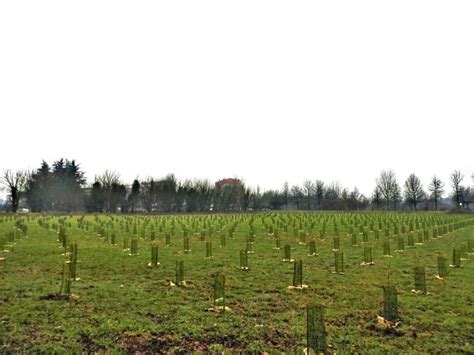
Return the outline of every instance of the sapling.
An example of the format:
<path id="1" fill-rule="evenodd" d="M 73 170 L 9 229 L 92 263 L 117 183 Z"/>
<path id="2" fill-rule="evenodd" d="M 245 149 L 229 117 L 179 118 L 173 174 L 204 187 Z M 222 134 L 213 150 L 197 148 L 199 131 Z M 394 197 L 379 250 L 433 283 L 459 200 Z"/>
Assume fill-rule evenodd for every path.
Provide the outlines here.
<path id="1" fill-rule="evenodd" d="M 335 269 L 334 273 L 341 274 L 345 273 L 344 272 L 344 259 L 343 252 L 341 251 L 336 251 L 335 253 L 334 251 Z"/>
<path id="2" fill-rule="evenodd" d="M 284 255 L 283 262 L 292 262 L 295 260 L 291 259 L 291 246 L 288 244 L 284 246 Z"/>
<path id="3" fill-rule="evenodd" d="M 65 297 L 70 298 L 71 296 L 71 287 L 70 268 L 69 264 L 66 260 L 63 264 L 62 276 L 61 280 L 60 289 L 59 295 Z"/>
<path id="4" fill-rule="evenodd" d="M 156 243 L 152 243 L 151 248 L 151 262 L 147 265 L 150 267 L 155 267 L 161 264 L 159 262 L 158 246 Z"/>
<path id="5" fill-rule="evenodd" d="M 132 256 L 137 256 L 138 254 L 138 239 L 135 235 L 135 237 L 132 237 L 131 242 L 130 251 L 129 255 Z"/>
<path id="6" fill-rule="evenodd" d="M 430 240 L 430 236 L 429 231 L 428 229 L 424 229 L 418 233 L 421 233 L 423 242 L 424 243 Z"/>
<path id="7" fill-rule="evenodd" d="M 178 286 L 182 286 L 186 285 L 186 283 L 184 279 L 184 261 L 178 261 L 177 259 L 176 264 L 176 285 Z"/>
<path id="8" fill-rule="evenodd" d="M 424 244 L 424 240 L 422 231 L 418 230 L 416 233 L 417 237 L 417 243 L 415 244 L 419 245 L 423 245 Z"/>
<path id="9" fill-rule="evenodd" d="M 116 233 L 114 232 L 113 231 L 111 235 L 111 239 L 110 242 L 111 240 L 111 245 L 115 245 L 113 246 L 117 245 L 116 240 Z"/>
<path id="10" fill-rule="evenodd" d="M 78 261 L 77 257 L 78 247 L 76 242 L 70 244 L 70 248 L 69 259 L 68 264 L 69 262 L 69 270 L 70 278 L 72 281 L 76 281 L 80 280 L 76 275 L 77 265 L 77 261 Z"/>
<path id="11" fill-rule="evenodd" d="M 474 253 L 474 241 L 470 240 L 468 240 L 467 243 L 467 253 L 470 254 Z"/>
<path id="12" fill-rule="evenodd" d="M 311 242 L 310 240 L 309 248 L 309 252 L 308 256 L 317 256 L 316 249 L 316 244 L 314 240 L 312 240 Z"/>
<path id="13" fill-rule="evenodd" d="M 393 235 L 394 233 L 394 235 L 398 235 L 400 233 L 400 229 L 398 224 L 395 224 L 394 229 Z"/>
<path id="14" fill-rule="evenodd" d="M 274 249 L 276 250 L 280 250 L 281 248 L 281 241 L 279 237 L 275 237 L 275 245 Z"/>
<path id="15" fill-rule="evenodd" d="M 391 322 L 396 322 L 398 319 L 398 302 L 397 291 L 395 287 L 389 285 L 383 287 L 383 295 L 384 303 L 383 301 L 384 307 L 383 314 L 385 319 Z"/>
<path id="16" fill-rule="evenodd" d="M 8 250 L 6 248 L 6 239 L 2 236 L 0 236 L 0 252 L 8 252 Z"/>
<path id="17" fill-rule="evenodd" d="M 67 234 L 63 236 L 62 241 L 62 247 L 64 248 L 65 252 L 65 254 L 68 254 L 68 252 L 66 251 L 68 247 L 69 243 L 69 239 Z"/>
<path id="18" fill-rule="evenodd" d="M 440 256 L 437 257 L 437 259 L 438 275 L 435 277 L 438 279 L 443 279 L 447 277 L 447 261 L 445 257 L 440 255 Z"/>
<path id="19" fill-rule="evenodd" d="M 214 283 L 214 306 L 213 310 L 217 312 L 224 312 L 230 310 L 226 305 L 225 292 L 225 276 L 223 273 L 219 273 L 215 276 Z"/>
<path id="20" fill-rule="evenodd" d="M 365 246 L 363 250 L 364 252 L 364 260 L 361 264 L 361 265 L 367 265 L 369 266 L 374 265 L 373 259 L 372 256 L 372 247 Z"/>
<path id="21" fill-rule="evenodd" d="M 184 237 L 183 240 L 183 248 L 185 253 L 189 253 L 191 250 L 190 248 L 189 237 Z"/>
<path id="22" fill-rule="evenodd" d="M 453 263 L 449 266 L 454 267 L 460 267 L 462 266 L 461 259 L 461 252 L 459 248 L 453 248 Z"/>
<path id="23" fill-rule="evenodd" d="M 248 255 L 246 250 L 241 250 L 240 253 L 240 265 L 239 269 L 244 270 L 249 270 L 248 263 Z"/>
<path id="24" fill-rule="evenodd" d="M 415 266 L 414 271 L 414 281 L 415 287 L 412 291 L 412 292 L 426 294 L 427 292 L 426 285 L 426 281 L 425 268 L 421 266 Z"/>
<path id="25" fill-rule="evenodd" d="M 63 241 L 66 235 L 66 231 L 65 227 L 61 226 L 60 225 L 58 232 L 58 242 L 62 245 L 63 245 Z"/>
<path id="26" fill-rule="evenodd" d="M 250 239 L 247 239 L 246 244 L 246 248 L 247 254 L 252 254 L 254 253 L 253 248 L 253 244 Z"/>
<path id="27" fill-rule="evenodd" d="M 338 236 L 334 236 L 333 239 L 333 251 L 335 251 L 339 250 L 340 246 L 340 238 Z"/>
<path id="28" fill-rule="evenodd" d="M 171 244 L 171 235 L 168 231 L 165 235 L 165 244 L 166 246 L 170 246 Z M 188 236 L 184 237 L 187 238 L 187 237 Z"/>
<path id="29" fill-rule="evenodd" d="M 123 243 L 123 249 L 121 250 L 125 251 L 129 251 L 130 250 L 129 247 L 129 238 L 128 236 L 124 236 Z"/>
<path id="30" fill-rule="evenodd" d="M 299 244 L 302 245 L 306 245 L 306 235 L 304 230 L 299 230 Z"/>
<path id="31" fill-rule="evenodd" d="M 357 234 L 354 230 L 351 235 L 351 245 L 354 247 L 358 246 L 357 235 Z"/>
<path id="32" fill-rule="evenodd" d="M 367 229 L 365 227 L 362 234 L 362 237 L 363 243 L 368 243 L 369 241 L 369 234 Z"/>
<path id="33" fill-rule="evenodd" d="M 467 243 L 467 253 L 470 254 L 474 253 L 474 241 L 470 240 L 468 240 Z"/>
<path id="34" fill-rule="evenodd" d="M 404 237 L 402 236 L 398 236 L 397 239 L 397 250 L 394 251 L 399 252 L 403 252 L 405 250 L 404 241 Z"/>
<path id="35" fill-rule="evenodd" d="M 221 232 L 220 235 L 220 246 L 221 248 L 226 246 L 226 236 L 225 234 Z"/>
<path id="36" fill-rule="evenodd" d="M 326 229 L 325 225 L 324 225 L 321 230 L 320 233 L 320 240 L 324 240 L 326 236 Z"/>
<path id="37" fill-rule="evenodd" d="M 253 229 L 250 231 L 249 232 L 247 240 L 248 241 L 253 244 L 254 242 L 255 244 L 255 235 L 253 231 Z"/>
<path id="38" fill-rule="evenodd" d="M 324 309 L 323 305 L 319 304 L 307 304 L 307 347 L 305 353 L 308 354 L 327 354 L 328 352 L 326 341 L 326 333 L 324 317 Z"/>
<path id="39" fill-rule="evenodd" d="M 380 240 L 380 236 L 381 232 L 380 230 L 376 229 L 374 233 L 375 238 L 377 241 Z"/>
<path id="40" fill-rule="evenodd" d="M 287 288 L 292 289 L 298 289 L 300 290 L 308 287 L 307 285 L 303 284 L 302 275 L 303 268 L 303 264 L 301 259 L 297 260 L 299 261 L 294 262 L 293 279 L 292 285 Z"/>
<path id="41" fill-rule="evenodd" d="M 212 252 L 212 242 L 210 241 L 206 241 L 206 259 L 211 259 L 213 257 Z"/>
<path id="42" fill-rule="evenodd" d="M 408 235 L 407 242 L 407 246 L 409 247 L 413 247 L 415 246 L 414 241 L 414 237 L 413 232 L 409 232 Z"/>

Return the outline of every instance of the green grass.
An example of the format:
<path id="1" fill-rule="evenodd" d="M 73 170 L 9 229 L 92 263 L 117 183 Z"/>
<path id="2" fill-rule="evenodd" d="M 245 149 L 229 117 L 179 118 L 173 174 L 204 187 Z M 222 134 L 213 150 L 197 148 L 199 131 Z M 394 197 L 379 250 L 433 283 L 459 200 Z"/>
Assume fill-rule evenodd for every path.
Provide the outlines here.
<path id="1" fill-rule="evenodd" d="M 219 351 L 225 350 L 270 351 L 301 351 L 305 348 L 306 330 L 306 303 L 315 301 L 324 304 L 328 346 L 339 353 L 392 351 L 397 352 L 474 352 L 474 255 L 463 261 L 464 267 L 456 269 L 450 267 L 448 279 L 436 280 L 437 269 L 436 256 L 442 252 L 451 264 L 452 249 L 468 240 L 474 240 L 474 224 L 400 253 L 393 253 L 397 240 L 391 240 L 392 258 L 383 257 L 382 241 L 372 241 L 374 266 L 360 266 L 363 259 L 363 247 L 352 247 L 350 237 L 341 233 L 340 248 L 344 251 L 345 275 L 333 274 L 333 242 L 330 229 L 324 241 L 317 236 L 306 236 L 307 245 L 299 245 L 299 236 L 292 231 L 286 235 L 280 230 L 281 245 L 292 244 L 292 259 L 303 259 L 303 282 L 310 287 L 302 291 L 286 289 L 292 283 L 293 263 L 283 262 L 283 250 L 274 250 L 275 242 L 263 229 L 263 221 L 276 224 L 280 217 L 289 221 L 320 222 L 321 214 L 294 213 L 279 217 L 285 214 L 255 215 L 255 253 L 249 255 L 249 271 L 239 271 L 239 251 L 245 248 L 250 215 L 139 217 L 114 216 L 114 228 L 117 234 L 117 247 L 96 236 L 95 226 L 110 219 L 106 216 L 85 216 L 91 226 L 88 232 L 77 227 L 78 216 L 66 217 L 73 225 L 67 228 L 69 239 L 77 242 L 79 247 L 77 273 L 81 280 L 72 283 L 72 291 L 79 299 L 64 300 L 54 296 L 59 292 L 64 255 L 55 231 L 40 227 L 35 217 L 27 221 L 27 237 L 17 238 L 16 244 L 0 264 L 0 352 L 156 351 Z M 206 259 L 206 243 L 193 233 L 202 230 L 200 225 L 189 231 L 191 253 L 183 253 L 183 241 L 177 224 L 171 246 L 166 247 L 164 234 L 157 231 L 160 224 L 167 230 L 173 219 L 191 225 L 191 220 L 208 221 L 215 226 L 212 239 L 213 259 Z M 396 285 L 398 292 L 400 323 L 396 331 L 388 331 L 377 325 L 377 316 L 383 311 L 382 286 L 387 284 L 388 270 L 392 273 L 390 282 Z M 222 271 L 226 276 L 226 303 L 232 312 L 220 313 L 206 311 L 212 306 L 214 275 Z M 138 257 L 122 251 L 122 243 L 125 233 L 118 228 L 120 220 L 138 224 Z M 139 237 L 145 219 L 156 228 L 160 266 L 150 269 L 150 242 Z M 428 295 L 417 295 L 411 292 L 414 284 L 413 267 L 418 263 L 426 267 Z M 234 240 L 226 237 L 226 247 L 221 248 L 218 231 L 219 219 L 227 228 L 233 220 L 238 222 Z M 171 287 L 168 281 L 174 281 L 176 260 L 184 260 L 187 285 L 183 287 Z M 11 230 L 15 221 L 5 216 L 0 224 L 0 236 Z M 367 218 L 399 218 L 410 220 L 414 215 L 366 214 Z M 316 239 L 317 257 L 308 257 L 309 242 Z M 58 223 L 58 217 L 48 217 L 49 224 Z M 333 214 L 323 214 L 330 220 L 340 218 Z M 436 220 L 447 215 L 433 215 Z M 420 219 L 429 215 L 419 214 Z"/>

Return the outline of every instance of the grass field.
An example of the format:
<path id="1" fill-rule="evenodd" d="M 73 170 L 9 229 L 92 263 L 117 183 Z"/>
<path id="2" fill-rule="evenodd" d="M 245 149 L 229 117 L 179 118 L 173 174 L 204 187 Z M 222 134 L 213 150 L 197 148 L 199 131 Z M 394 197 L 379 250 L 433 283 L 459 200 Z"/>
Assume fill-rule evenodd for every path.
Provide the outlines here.
<path id="1" fill-rule="evenodd" d="M 0 217 L 0 237 L 5 236 L 0 269 L 0 352 L 155 351 L 295 351 L 302 352 L 306 345 L 306 305 L 311 302 L 324 304 L 328 348 L 330 352 L 474 352 L 474 254 L 465 255 L 467 240 L 474 241 L 474 220 L 470 215 L 369 213 L 361 214 L 311 213 L 268 213 L 258 214 L 176 216 L 44 216 Z M 67 243 L 76 242 L 78 246 L 77 281 L 72 282 L 72 298 L 58 297 L 66 251 L 58 241 L 58 227 L 67 233 Z M 383 315 L 383 287 L 390 272 L 390 281 L 398 290 L 399 326 L 387 328 L 377 322 L 377 315 Z M 293 279 L 293 262 L 283 262 L 283 249 L 275 250 L 277 236 L 282 246 L 291 244 L 291 258 L 303 261 L 303 283 L 309 287 L 303 290 L 288 289 Z M 222 271 L 226 277 L 226 303 L 230 310 L 222 313 L 207 311 L 213 304 L 214 275 Z M 463 247 L 463 268 L 449 268 L 447 278 L 438 281 L 437 256 L 442 254 L 452 263 L 453 248 Z M 333 236 L 340 234 L 340 250 L 344 252 L 344 274 L 334 274 Z M 427 294 L 414 294 L 414 269 L 416 265 L 425 266 Z M 176 260 L 184 261 L 186 286 L 174 286 Z M 159 249 L 159 267 L 148 267 L 152 234 Z M 366 246 L 372 247 L 374 266 L 365 266 L 362 242 L 365 233 L 368 239 Z M 249 271 L 239 270 L 240 251 L 249 247 L 255 252 L 248 254 Z M 135 234 L 138 241 L 138 256 L 123 250 L 125 237 L 129 246 Z M 424 230 L 428 231 L 424 244 L 408 247 L 411 230 L 416 241 Z M 383 240 L 389 240 L 392 257 L 383 257 Z M 183 251 L 183 229 L 188 233 L 190 252 Z M 309 244 L 314 239 L 318 256 L 308 256 Z M 400 236 L 405 240 L 405 252 L 395 252 Z M 213 257 L 206 259 L 206 241 L 211 241 Z M 351 246 L 353 233 L 359 246 Z M 26 226 L 24 234 L 14 226 Z M 225 236 L 225 246 L 221 247 L 221 235 Z M 117 246 L 110 243 L 114 233 Z M 172 244 L 166 246 L 166 234 Z M 441 236 L 432 235 L 435 228 Z"/>

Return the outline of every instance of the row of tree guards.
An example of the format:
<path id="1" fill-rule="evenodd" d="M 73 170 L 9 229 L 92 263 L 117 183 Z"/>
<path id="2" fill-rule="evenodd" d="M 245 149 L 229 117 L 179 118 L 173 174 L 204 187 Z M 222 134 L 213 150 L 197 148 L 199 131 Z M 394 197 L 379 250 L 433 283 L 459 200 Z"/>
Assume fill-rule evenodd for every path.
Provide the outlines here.
<path id="1" fill-rule="evenodd" d="M 306 306 L 306 326 L 307 332 L 306 339 L 308 352 L 327 353 L 328 349 L 326 341 L 326 330 L 324 312 L 324 305 L 317 303 L 311 303 Z M 67 243 L 67 236 L 61 228 L 58 234 L 58 242 L 68 251 L 63 254 L 66 259 L 63 264 L 63 269 L 60 290 L 60 296 L 68 298 L 74 297 L 71 291 L 72 282 L 79 280 L 76 273 L 78 248 L 77 243 Z M 383 286 L 383 311 L 384 321 L 393 326 L 399 320 L 398 305 L 398 296 L 395 286 Z M 224 273 L 217 273 L 214 279 L 213 307 L 209 309 L 215 312 L 227 312 L 231 311 L 226 302 L 225 283 L 226 279 Z M 413 292 L 427 294 L 425 268 L 417 265 L 414 269 L 414 288 Z M 303 289 L 309 286 L 303 284 L 303 263 L 300 258 L 298 261 L 293 261 L 294 268 L 293 281 L 289 289 Z M 184 274 L 184 261 L 178 260 L 176 264 L 176 273 L 175 286 L 186 286 Z M 438 256 L 438 277 L 443 278 L 447 276 L 447 267 L 446 258 Z M 462 254 L 460 248 L 453 248 L 453 267 L 461 267 Z M 158 245 L 154 244 L 151 248 L 151 261 L 149 266 L 159 266 L 158 255 Z M 240 251 L 241 269 L 248 270 L 248 255 L 247 251 Z M 336 270 L 343 271 L 342 252 L 336 251 L 335 255 L 341 257 L 336 257 Z M 131 255 L 138 255 L 132 251 L 136 249 L 136 243 L 132 239 Z M 285 259 L 290 259 L 288 248 L 285 248 Z M 467 251 L 472 252 L 471 248 Z M 472 247 L 472 243 L 468 245 Z"/>
<path id="2" fill-rule="evenodd" d="M 73 282 L 77 281 L 78 247 L 77 243 L 70 241 L 64 225 L 58 225 L 58 240 L 64 256 L 59 295 L 67 300 L 76 297 L 72 292 Z M 311 303 L 306 306 L 307 324 L 307 350 L 317 352 L 327 352 L 324 306 L 318 303 Z M 470 240 L 453 248 L 452 257 L 452 263 L 448 265 L 447 257 L 441 255 L 437 256 L 438 279 L 443 279 L 447 277 L 449 267 L 458 268 L 462 267 L 462 261 L 467 259 L 474 251 L 474 241 Z M 382 318 L 384 322 L 390 326 L 395 326 L 399 320 L 398 295 L 396 287 L 389 284 L 383 287 L 383 307 Z M 226 278 L 224 273 L 220 272 L 214 276 L 213 307 L 208 310 L 216 312 L 232 312 L 226 301 Z M 303 290 L 308 287 L 303 280 L 303 259 L 294 260 L 291 256 L 291 245 L 285 244 L 283 248 L 283 262 L 290 262 L 293 266 L 293 277 L 288 289 L 293 290 Z M 21 220 L 17 220 L 13 230 L 0 240 L 0 251 L 13 246 L 17 237 L 27 237 L 28 226 Z M 426 270 L 424 266 L 416 265 L 413 271 L 414 280 L 412 292 L 416 294 L 428 294 L 426 283 Z M 340 236 L 334 236 L 333 241 L 334 267 L 334 273 L 344 274 L 344 253 L 340 249 Z M 254 241 L 253 235 L 246 240 L 246 249 L 240 251 L 240 270 L 249 270 L 249 264 L 248 255 L 253 252 L 252 247 Z M 171 282 L 172 286 L 186 287 L 185 268 L 184 260 L 176 260 L 175 282 Z M 138 255 L 138 236 L 130 238 L 125 236 L 123 251 L 129 251 L 129 255 L 133 256 Z M 364 244 L 367 239 L 362 232 L 363 260 L 362 265 L 373 265 L 372 252 L 372 247 Z M 154 240 L 150 245 L 151 259 L 148 267 L 159 267 L 159 244 Z M 397 248 L 394 252 L 402 252 L 405 248 L 405 237 L 396 235 Z M 385 239 L 382 244 L 384 256 L 391 256 L 390 247 L 390 239 Z M 212 241 L 206 240 L 205 258 L 212 258 Z M 183 248 L 185 253 L 191 252 L 189 236 L 183 236 Z M 309 242 L 309 251 L 308 256 L 316 256 L 316 245 L 314 240 Z M 417 243 L 421 244 L 430 239 L 425 237 L 426 233 L 418 233 Z M 409 233 L 408 238 L 408 247 L 415 246 L 414 234 Z M 281 249 L 281 243 L 279 238 L 275 238 L 275 249 Z M 116 245 L 116 236 L 114 232 L 110 236 L 110 243 Z M 351 240 L 353 246 L 359 246 L 357 238 L 352 235 Z M 224 235 L 220 240 L 221 247 L 227 243 Z M 300 245 L 306 245 L 305 241 L 300 235 Z M 108 240 L 109 235 L 104 233 L 101 237 Z M 172 244 L 169 236 L 166 240 L 167 245 Z M 42 227 L 49 228 L 46 224 Z"/>
<path id="3" fill-rule="evenodd" d="M 293 283 L 287 288 L 294 289 L 301 289 L 309 287 L 303 283 L 303 263 L 301 259 L 295 262 L 291 257 L 291 246 L 287 243 L 283 249 L 283 262 L 294 262 Z M 462 267 L 462 259 L 467 259 L 468 253 L 472 253 L 474 248 L 474 242 L 470 240 L 460 247 L 454 247 L 451 267 Z M 339 236 L 333 237 L 334 269 L 333 273 L 340 274 L 344 274 L 344 253 L 339 249 L 340 245 L 340 240 Z M 69 267 L 64 267 L 63 274 L 63 279 L 61 283 L 61 293 L 70 294 L 64 291 L 70 289 L 70 279 L 74 280 L 75 276 L 71 278 L 69 274 L 75 274 L 75 267 L 77 260 L 77 256 L 65 262 Z M 426 293 L 425 269 L 420 266 L 416 266 L 414 270 L 415 280 L 413 292 L 420 293 Z M 248 237 L 246 244 L 246 249 L 240 251 L 240 270 L 249 270 L 248 254 L 253 253 L 252 246 L 254 242 L 254 238 Z M 65 227 L 59 225 L 58 240 L 65 250 L 68 246 L 71 250 L 64 255 L 77 255 L 77 245 L 73 243 L 69 245 Z M 123 250 L 130 251 L 129 255 L 133 256 L 138 255 L 138 237 L 132 237 L 131 241 L 125 235 Z M 448 276 L 446 257 L 440 255 L 437 259 L 438 271 L 436 278 L 442 279 Z M 148 266 L 155 267 L 159 265 L 159 250 L 158 245 L 154 240 L 151 245 L 151 260 Z M 360 265 L 374 265 L 371 246 L 363 246 L 363 260 Z M 184 261 L 178 261 L 176 268 L 176 285 L 184 285 Z M 403 236 L 397 236 L 397 252 L 402 252 L 405 248 L 404 243 L 405 239 Z M 391 256 L 390 247 L 390 240 L 383 240 L 383 252 L 384 256 Z M 187 253 L 191 252 L 189 236 L 183 237 L 183 251 Z M 205 258 L 209 259 L 213 257 L 211 241 L 206 241 L 206 251 Z M 315 243 L 314 240 L 309 243 L 309 252 L 308 256 L 317 256 Z M 275 238 L 276 242 L 275 249 L 281 249 L 280 238 Z M 408 246 L 414 246 L 413 240 L 410 242 L 412 234 L 408 234 Z M 111 243 L 114 245 L 116 240 L 115 233 L 111 234 Z M 356 240 L 353 233 L 352 238 L 352 245 L 357 247 Z M 225 235 L 221 239 L 221 247 L 225 246 Z M 167 237 L 166 244 L 170 245 L 170 239 Z M 427 239 L 422 238 L 419 244 Z M 106 232 L 104 235 L 107 240 L 108 236 Z M 300 244 L 306 244 L 300 241 Z"/>
<path id="4" fill-rule="evenodd" d="M 79 279 L 76 276 L 77 254 L 77 243 L 73 243 L 67 244 L 67 236 L 60 229 L 58 241 L 66 251 L 63 255 L 69 258 L 64 262 L 61 284 L 60 294 L 69 297 L 71 296 L 71 282 Z M 300 259 L 296 261 L 291 259 L 289 246 L 287 244 L 284 249 L 284 257 L 283 261 L 288 261 L 293 263 L 293 277 L 291 285 L 288 286 L 289 289 L 297 289 L 301 290 L 308 287 L 303 281 L 303 261 Z M 386 286 L 384 289 L 384 314 L 386 319 L 390 321 L 395 321 L 398 315 L 397 296 L 396 290 L 394 286 Z M 411 291 L 418 294 L 427 294 L 425 267 L 419 265 L 414 267 L 414 289 Z M 468 241 L 467 248 L 461 248 L 455 247 L 453 250 L 453 262 L 449 267 L 462 267 L 462 260 L 467 260 L 468 254 L 473 252 L 473 245 L 472 241 Z M 176 276 L 174 285 L 179 286 L 186 286 L 184 263 L 183 259 L 176 261 Z M 223 274 L 217 274 L 215 281 L 215 288 L 214 293 L 222 296 L 220 298 L 224 304 L 223 308 L 214 309 L 225 311 L 225 306 L 224 283 L 225 278 Z M 438 270 L 438 275 L 435 277 L 442 280 L 448 276 L 448 269 L 446 257 L 438 256 L 437 260 Z M 343 252 L 337 250 L 334 251 L 335 263 L 334 273 L 343 274 L 344 270 Z M 151 260 L 148 266 L 152 267 L 156 267 L 160 264 L 157 244 L 151 245 Z M 240 250 L 240 270 L 249 270 L 248 257 L 248 251 Z M 363 264 L 372 263 L 372 258 L 371 253 L 366 252 L 371 249 L 364 248 L 364 260 Z M 132 239 L 130 255 L 138 255 L 137 250 L 137 239 Z M 211 242 L 206 242 L 206 258 L 212 257 L 212 251 Z"/>
<path id="5" fill-rule="evenodd" d="M 474 242 L 470 240 L 464 244 L 453 249 L 452 260 L 451 266 L 456 267 L 461 267 L 461 261 L 467 258 L 467 254 L 473 252 L 474 248 Z M 334 236 L 334 247 L 333 251 L 334 257 L 334 273 L 344 274 L 344 252 L 339 249 L 339 238 Z M 247 241 L 245 250 L 240 250 L 240 268 L 244 270 L 248 270 L 248 258 L 245 254 L 253 254 L 253 242 Z M 138 255 L 138 238 L 132 238 L 130 242 L 128 237 L 124 237 L 123 251 L 130 251 L 129 255 L 133 256 Z M 369 246 L 363 246 L 363 260 L 360 265 L 374 265 L 373 256 L 373 247 Z M 158 244 L 152 241 L 151 248 L 151 261 L 148 266 L 155 266 L 159 265 L 158 258 Z M 447 277 L 447 272 L 445 271 L 446 258 L 440 255 L 437 259 L 438 269 L 438 276 L 441 278 Z M 291 245 L 287 244 L 283 248 L 283 262 L 294 262 L 291 256 Z M 390 240 L 384 240 L 382 245 L 383 249 L 383 255 L 387 257 L 392 257 Z M 212 241 L 206 241 L 205 248 L 205 259 L 213 258 Z M 404 238 L 400 236 L 397 240 L 397 248 L 394 252 L 401 252 L 405 250 Z M 183 239 L 183 253 L 191 253 L 189 236 Z M 308 256 L 317 256 L 315 241 L 309 242 L 309 251 Z M 67 235 L 59 238 L 65 248 L 67 245 Z M 274 249 L 281 249 L 280 239 L 276 239 L 276 245 Z M 111 243 L 115 245 L 115 234 L 111 239 Z M 226 245 L 221 242 L 221 247 Z"/>

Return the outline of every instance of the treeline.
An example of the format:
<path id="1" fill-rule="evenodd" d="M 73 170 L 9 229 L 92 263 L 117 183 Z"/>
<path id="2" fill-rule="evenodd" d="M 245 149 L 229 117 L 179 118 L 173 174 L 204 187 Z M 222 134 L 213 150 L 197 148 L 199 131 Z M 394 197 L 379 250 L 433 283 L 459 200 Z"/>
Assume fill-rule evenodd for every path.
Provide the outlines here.
<path id="1" fill-rule="evenodd" d="M 401 186 L 392 170 L 382 171 L 376 182 L 376 186 L 372 195 L 368 197 L 360 193 L 357 188 L 350 190 L 336 182 L 326 183 L 320 180 L 306 180 L 300 185 L 290 186 L 285 182 L 281 189 L 261 192 L 259 187 L 253 188 L 246 186 L 244 182 L 236 179 L 227 179 L 217 182 L 195 179 L 178 180 L 172 173 L 160 178 L 151 177 L 141 180 L 136 179 L 130 184 L 124 183 L 117 172 L 107 170 L 94 178 L 92 184 L 87 184 L 84 172 L 75 160 L 60 159 L 50 165 L 43 161 L 40 167 L 33 172 L 4 170 L 0 182 L 8 195 L 8 201 L 2 208 L 15 213 L 22 206 L 33 212 L 81 212 L 134 213 L 138 212 L 159 213 L 223 212 L 277 210 L 438 210 L 443 196 L 447 192 L 453 205 L 443 207 L 469 209 L 474 199 L 474 189 L 464 184 L 464 177 L 460 171 L 453 171 L 450 177 L 450 192 L 445 190 L 445 184 L 434 175 L 425 189 L 417 175 L 411 174 Z"/>

